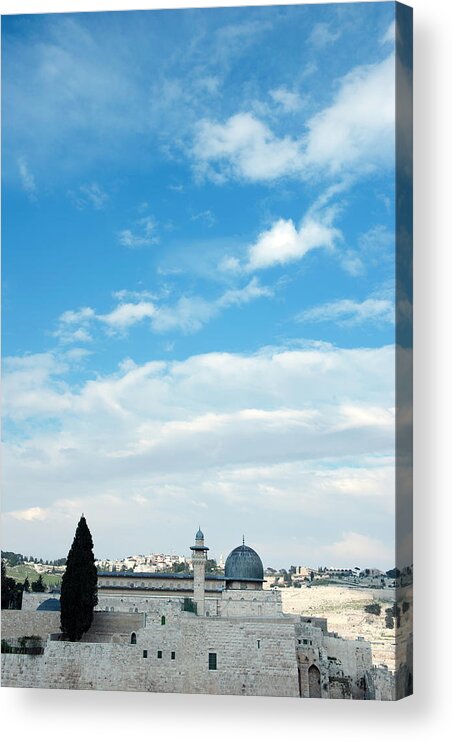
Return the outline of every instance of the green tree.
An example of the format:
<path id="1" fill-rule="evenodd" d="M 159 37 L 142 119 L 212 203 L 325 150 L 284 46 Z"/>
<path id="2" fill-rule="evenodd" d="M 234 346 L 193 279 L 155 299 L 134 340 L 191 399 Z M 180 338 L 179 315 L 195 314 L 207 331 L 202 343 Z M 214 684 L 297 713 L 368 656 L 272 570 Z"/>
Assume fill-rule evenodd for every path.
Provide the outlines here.
<path id="1" fill-rule="evenodd" d="M 88 631 L 92 622 L 94 608 L 97 604 L 97 572 L 94 558 L 92 537 L 83 514 L 79 521 L 71 548 L 68 554 L 65 572 L 62 579 L 61 590 L 61 629 L 65 637 L 70 641 L 79 641 L 84 633 Z"/>
<path id="2" fill-rule="evenodd" d="M 23 590 L 28 593 L 29 591 L 30 593 L 30 583 L 28 579 L 28 577 L 26 577 L 24 582 L 23 585 Z"/>
<path id="3" fill-rule="evenodd" d="M 206 573 L 213 573 L 217 572 L 217 564 L 215 560 L 213 559 L 207 559 L 205 565 L 205 569 Z"/>
<path id="4" fill-rule="evenodd" d="M 2 558 L 1 565 L 1 609 L 15 609 L 17 610 L 21 608 L 23 584 L 17 583 L 14 579 L 6 575 L 6 565 Z"/>
<path id="5" fill-rule="evenodd" d="M 31 583 L 31 587 L 33 592 L 37 593 L 41 593 L 45 592 L 46 588 L 41 574 L 40 574 L 37 580 Z"/>
<path id="6" fill-rule="evenodd" d="M 380 614 L 381 616 L 381 608 L 380 604 L 376 603 L 372 603 L 374 604 L 369 604 L 364 606 L 364 610 L 367 614 L 368 613 L 379 616 Z"/>

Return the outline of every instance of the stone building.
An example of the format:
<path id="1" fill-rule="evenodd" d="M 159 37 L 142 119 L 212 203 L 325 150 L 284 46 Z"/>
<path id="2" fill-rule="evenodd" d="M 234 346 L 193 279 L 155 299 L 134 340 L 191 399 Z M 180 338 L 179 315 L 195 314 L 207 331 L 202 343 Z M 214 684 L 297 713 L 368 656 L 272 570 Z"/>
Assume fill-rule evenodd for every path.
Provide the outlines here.
<path id="1" fill-rule="evenodd" d="M 4 611 L 2 623 L 3 638 L 12 643 L 22 636 L 42 636 L 41 654 L 2 654 L 2 680 L 6 686 L 191 693 L 393 700 L 394 696 L 394 676 L 384 667 L 374 668 L 370 644 L 362 640 L 346 640 L 328 631 L 326 619 L 283 614 L 279 591 L 263 590 L 263 566 L 259 555 L 243 542 L 231 552 L 226 560 L 224 576 L 204 574 L 207 550 L 200 527 L 193 547 L 193 574 L 103 573 L 99 574 L 98 605 L 91 628 L 78 643 L 63 641 L 60 632 L 59 602 L 57 596 L 25 594 L 22 611 Z"/>

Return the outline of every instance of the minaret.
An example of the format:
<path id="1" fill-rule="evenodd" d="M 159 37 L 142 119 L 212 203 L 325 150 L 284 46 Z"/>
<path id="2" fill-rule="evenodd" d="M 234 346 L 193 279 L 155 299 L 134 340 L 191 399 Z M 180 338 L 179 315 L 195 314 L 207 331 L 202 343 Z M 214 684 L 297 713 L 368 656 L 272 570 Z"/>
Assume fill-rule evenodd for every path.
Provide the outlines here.
<path id="1" fill-rule="evenodd" d="M 193 569 L 193 586 L 194 600 L 197 606 L 197 615 L 202 617 L 205 616 L 205 565 L 208 549 L 204 544 L 204 535 L 199 527 L 195 537 L 195 545 L 190 547 L 193 553 L 192 559 Z"/>

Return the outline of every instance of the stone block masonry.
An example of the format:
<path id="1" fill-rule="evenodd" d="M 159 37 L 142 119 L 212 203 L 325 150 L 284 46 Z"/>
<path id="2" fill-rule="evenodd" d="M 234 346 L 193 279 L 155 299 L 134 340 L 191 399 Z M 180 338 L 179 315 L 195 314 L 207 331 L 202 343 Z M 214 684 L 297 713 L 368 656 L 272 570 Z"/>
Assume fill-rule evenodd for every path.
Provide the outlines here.
<path id="1" fill-rule="evenodd" d="M 7 639 L 16 639 L 23 636 L 37 635 L 44 639 L 51 633 L 60 632 L 60 612 L 50 612 L 11 610 L 3 610 L 1 614 L 1 628 L 2 638 Z"/>

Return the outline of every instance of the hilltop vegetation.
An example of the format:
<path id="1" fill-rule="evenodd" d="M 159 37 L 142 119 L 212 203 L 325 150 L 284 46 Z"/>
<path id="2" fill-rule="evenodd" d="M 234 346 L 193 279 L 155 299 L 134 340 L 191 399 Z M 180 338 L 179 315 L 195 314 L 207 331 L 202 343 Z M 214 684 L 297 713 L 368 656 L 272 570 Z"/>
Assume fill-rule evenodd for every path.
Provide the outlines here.
<path id="1" fill-rule="evenodd" d="M 7 576 L 12 578 L 19 583 L 24 583 L 26 578 L 30 583 L 37 581 L 39 576 L 41 576 L 45 587 L 52 589 L 60 586 L 62 577 L 61 572 L 60 574 L 52 573 L 40 573 L 33 567 L 23 564 L 12 567 L 6 564 L 6 572 Z"/>
<path id="2" fill-rule="evenodd" d="M 61 559 L 44 562 L 44 560 L 25 556 L 19 553 L 2 551 L 2 609 L 18 609 L 22 605 L 22 592 L 43 592 L 60 587 L 63 569 L 61 565 L 65 565 L 66 559 Z"/>

